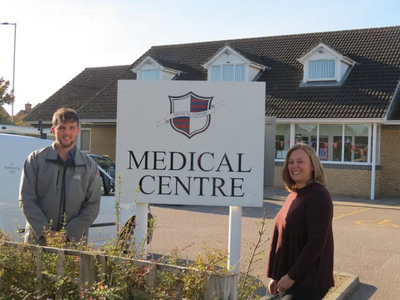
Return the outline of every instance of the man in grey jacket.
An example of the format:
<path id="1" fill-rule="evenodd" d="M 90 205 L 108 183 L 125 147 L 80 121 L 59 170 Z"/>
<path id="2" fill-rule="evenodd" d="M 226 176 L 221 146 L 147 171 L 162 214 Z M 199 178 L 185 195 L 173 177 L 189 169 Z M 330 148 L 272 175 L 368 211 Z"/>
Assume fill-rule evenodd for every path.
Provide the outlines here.
<path id="1" fill-rule="evenodd" d="M 64 227 L 66 233 L 63 237 L 64 241 L 79 242 L 83 236 L 88 236 L 88 229 L 99 213 L 101 197 L 101 182 L 96 162 L 78 149 L 75 143 L 80 131 L 78 115 L 73 109 L 61 108 L 54 113 L 51 130 L 55 137 L 55 142 L 48 147 L 32 152 L 26 160 L 22 172 L 19 197 L 19 205 L 26 219 L 25 242 L 42 245 L 46 245 L 46 238 L 52 238 Z M 48 232 L 45 238 L 45 232 Z"/>

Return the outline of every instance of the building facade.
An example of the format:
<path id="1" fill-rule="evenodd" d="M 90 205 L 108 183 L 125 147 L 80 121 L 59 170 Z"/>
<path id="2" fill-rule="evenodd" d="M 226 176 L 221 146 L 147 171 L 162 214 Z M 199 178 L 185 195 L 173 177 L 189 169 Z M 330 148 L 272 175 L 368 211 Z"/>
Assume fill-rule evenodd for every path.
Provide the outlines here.
<path id="1" fill-rule="evenodd" d="M 325 168 L 328 182 L 328 187 L 332 194 L 363 197 L 399 196 L 400 178 L 395 171 L 398 159 L 397 150 L 400 144 L 400 27 L 379 28 L 254 38 L 152 47 L 131 65 L 112 67 L 86 69 L 28 115 L 24 121 L 33 125 L 39 118 L 50 124 L 52 114 L 58 107 L 67 106 L 77 109 L 82 121 L 80 148 L 91 153 L 106 154 L 115 159 L 117 83 L 119 79 L 146 80 L 259 81 L 266 82 L 265 115 L 276 117 L 277 123 L 275 140 L 266 141 L 266 147 L 275 147 L 275 187 L 284 188 L 281 172 L 286 153 L 292 144 L 306 143 L 314 148 Z"/>

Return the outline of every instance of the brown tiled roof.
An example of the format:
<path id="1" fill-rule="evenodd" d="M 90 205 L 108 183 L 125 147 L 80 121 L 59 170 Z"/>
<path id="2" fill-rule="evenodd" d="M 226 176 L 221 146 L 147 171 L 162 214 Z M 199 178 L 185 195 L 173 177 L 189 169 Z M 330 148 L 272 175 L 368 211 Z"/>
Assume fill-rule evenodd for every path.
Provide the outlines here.
<path id="1" fill-rule="evenodd" d="M 316 33 L 204 42 L 152 47 L 132 65 L 137 65 L 147 55 L 161 58 L 166 62 L 186 67 L 184 71 L 176 80 L 207 80 L 207 70 L 201 66 L 226 44 L 245 53 L 251 54 L 268 67 L 257 81 L 266 81 L 266 115 L 281 118 L 381 118 L 385 116 L 400 79 L 400 26 L 392 27 Z M 134 79 L 134 74 L 128 70 L 132 67 L 93 68 L 85 70 L 45 102 L 40 109 L 46 112 L 42 115 L 50 116 L 59 106 L 71 106 L 77 109 L 82 119 L 116 119 L 116 81 L 120 76 Z M 303 77 L 303 65 L 297 61 L 304 53 L 321 41 L 325 43 L 351 59 L 357 62 L 342 85 L 305 86 L 300 84 Z M 400 104 L 394 103 L 390 118 L 400 120 Z M 35 120 L 41 114 L 34 109 L 24 120 Z"/>
<path id="2" fill-rule="evenodd" d="M 392 27 L 342 31 L 254 38 L 152 47 L 151 52 L 193 66 L 204 75 L 197 77 L 193 75 L 192 80 L 204 80 L 207 71 L 200 65 L 215 54 L 226 42 L 233 47 L 258 55 L 271 70 L 265 71 L 258 81 L 266 81 L 266 115 L 282 118 L 383 118 L 392 99 L 397 85 L 400 79 L 400 26 Z M 344 83 L 336 86 L 300 87 L 303 76 L 303 65 L 297 61 L 303 53 L 319 43 L 320 40 L 357 62 Z"/>
<path id="3" fill-rule="evenodd" d="M 177 62 L 171 61 L 165 58 L 157 56 L 151 56 L 154 60 L 162 66 L 166 68 L 167 68 L 179 71 L 186 71 L 187 73 L 189 67 Z"/>
<path id="4" fill-rule="evenodd" d="M 14 116 L 18 116 L 18 117 L 22 116 L 22 117 L 26 115 L 29 111 L 27 110 L 21 110 Z"/>
<path id="5" fill-rule="evenodd" d="M 260 56 L 256 55 L 253 53 L 248 52 L 238 48 L 232 47 L 235 50 L 239 53 L 244 57 L 253 62 L 257 63 L 257 64 L 265 66 L 266 65 L 263 59 L 260 58 Z"/>
<path id="6" fill-rule="evenodd" d="M 36 121 L 40 119 L 44 121 L 51 121 L 53 113 L 59 108 L 63 107 L 67 107 L 75 109 L 81 119 L 116 119 L 116 111 L 117 79 L 136 79 L 136 75 L 131 71 L 129 65 L 123 66 L 104 67 L 92 68 L 87 68 L 69 82 L 39 106 L 33 108 L 31 112 L 24 118 L 24 121 Z"/>

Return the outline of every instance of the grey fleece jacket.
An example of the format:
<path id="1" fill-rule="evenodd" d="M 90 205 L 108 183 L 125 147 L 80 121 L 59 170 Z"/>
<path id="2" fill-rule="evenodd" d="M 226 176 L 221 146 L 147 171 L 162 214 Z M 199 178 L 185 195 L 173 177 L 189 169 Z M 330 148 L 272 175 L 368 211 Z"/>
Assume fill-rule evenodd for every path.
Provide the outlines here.
<path id="1" fill-rule="evenodd" d="M 88 229 L 99 213 L 101 197 L 101 182 L 96 162 L 76 148 L 74 163 L 67 167 L 59 157 L 55 147 L 55 143 L 49 146 L 31 153 L 26 160 L 22 171 L 19 198 L 19 205 L 27 221 L 25 231 L 25 242 L 44 245 L 45 241 L 43 237 L 44 229 L 59 231 L 62 227 L 62 214 L 66 215 L 66 223 L 65 227 L 68 240 L 73 241 L 79 241 L 85 233 L 88 238 Z M 48 227 L 51 222 L 51 228 Z"/>

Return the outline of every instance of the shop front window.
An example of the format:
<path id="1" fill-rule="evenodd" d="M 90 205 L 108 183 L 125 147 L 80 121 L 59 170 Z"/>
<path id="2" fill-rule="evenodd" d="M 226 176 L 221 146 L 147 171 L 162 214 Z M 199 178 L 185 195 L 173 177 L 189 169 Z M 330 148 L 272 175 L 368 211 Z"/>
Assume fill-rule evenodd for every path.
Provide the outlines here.
<path id="1" fill-rule="evenodd" d="M 329 145 L 327 136 L 320 136 L 319 139 L 318 144 L 319 142 L 318 152 L 318 156 L 321 161 L 327 161 L 328 159 L 328 147 Z M 315 142 L 313 145 L 314 150 L 317 151 L 317 147 L 316 149 L 317 143 L 317 138 L 316 136 L 312 138 L 312 141 Z"/>
<path id="2" fill-rule="evenodd" d="M 366 163 L 371 160 L 368 156 L 369 132 L 369 124 L 319 124 L 295 124 L 295 133 L 294 140 L 295 144 L 300 143 L 305 143 L 312 147 L 317 153 L 320 160 L 328 162 L 343 162 Z M 275 148 L 276 152 L 275 159 L 285 159 L 287 152 L 290 147 L 290 124 L 277 124 L 276 131 L 276 135 Z M 372 136 L 370 143 L 372 145 Z"/>
<path id="3" fill-rule="evenodd" d="M 299 125 L 295 125 L 295 143 L 304 143 L 314 148 L 314 150 L 317 150 L 316 139 L 317 133 L 317 129 L 318 125 L 312 124 L 313 125 L 301 124 L 297 124 Z M 315 139 L 315 141 L 312 140 Z"/>
<path id="4" fill-rule="evenodd" d="M 341 145 L 343 125 L 333 125 L 323 124 L 319 126 L 319 132 L 320 136 L 319 143 L 319 157 L 321 161 L 341 161 Z"/>
<path id="5" fill-rule="evenodd" d="M 275 158 L 278 159 L 285 159 L 286 157 L 287 151 L 289 150 L 290 146 L 290 124 L 278 124 L 276 125 L 275 146 Z"/>
<path id="6" fill-rule="evenodd" d="M 344 161 L 359 162 L 368 162 L 368 125 L 345 125 L 345 150 Z"/>

